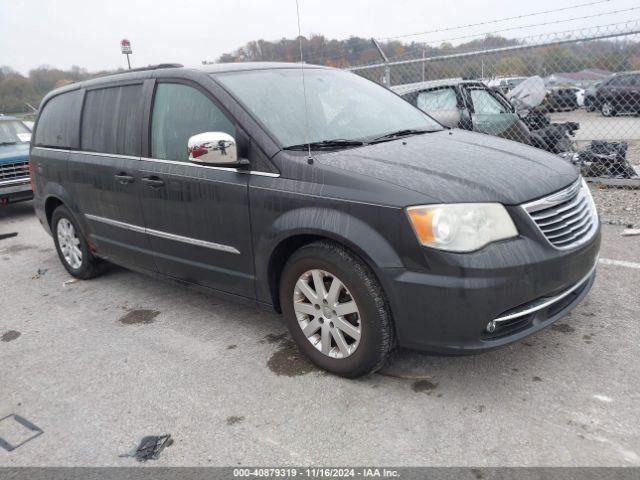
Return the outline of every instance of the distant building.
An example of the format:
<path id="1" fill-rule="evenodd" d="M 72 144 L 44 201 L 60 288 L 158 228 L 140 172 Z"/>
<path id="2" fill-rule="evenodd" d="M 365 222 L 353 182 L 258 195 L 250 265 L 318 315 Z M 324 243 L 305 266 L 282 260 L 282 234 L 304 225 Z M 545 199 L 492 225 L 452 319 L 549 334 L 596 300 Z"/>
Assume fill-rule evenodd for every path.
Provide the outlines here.
<path id="1" fill-rule="evenodd" d="M 595 83 L 606 79 L 613 75 L 613 72 L 599 69 L 586 69 L 576 72 L 560 72 L 551 74 L 545 79 L 545 83 L 550 86 L 570 85 L 583 88 L 587 88 Z"/>

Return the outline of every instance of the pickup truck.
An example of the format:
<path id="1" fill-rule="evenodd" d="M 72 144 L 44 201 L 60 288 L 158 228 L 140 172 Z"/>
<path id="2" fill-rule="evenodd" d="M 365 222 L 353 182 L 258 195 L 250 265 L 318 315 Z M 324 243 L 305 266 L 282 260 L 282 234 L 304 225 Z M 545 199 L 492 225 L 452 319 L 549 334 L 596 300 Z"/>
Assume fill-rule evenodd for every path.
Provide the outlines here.
<path id="1" fill-rule="evenodd" d="M 31 136 L 31 131 L 23 122 L 16 118 L 7 116 L 0 116 L 0 205 L 18 201 L 29 200 L 33 198 L 33 194 L 30 181 L 28 155 Z"/>

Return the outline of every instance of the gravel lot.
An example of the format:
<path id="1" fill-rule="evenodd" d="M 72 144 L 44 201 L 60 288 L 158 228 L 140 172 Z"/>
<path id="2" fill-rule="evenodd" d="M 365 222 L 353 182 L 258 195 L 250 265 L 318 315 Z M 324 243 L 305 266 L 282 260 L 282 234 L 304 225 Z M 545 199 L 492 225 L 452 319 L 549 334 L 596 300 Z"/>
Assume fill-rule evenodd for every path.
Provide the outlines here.
<path id="1" fill-rule="evenodd" d="M 581 109 L 570 112 L 558 112 L 550 114 L 552 120 L 558 122 L 572 121 L 580 123 L 580 128 L 576 133 L 575 138 L 578 148 L 586 147 L 592 140 L 626 141 L 628 143 L 627 158 L 640 172 L 640 117 L 627 115 L 612 117 L 603 117 L 600 112 L 587 112 Z M 640 189 L 615 188 L 602 186 L 592 186 L 591 189 L 603 222 L 615 225 L 632 226 L 636 228 L 640 226 Z"/>
<path id="2" fill-rule="evenodd" d="M 134 459 L 118 457 L 145 435 L 171 433 L 176 441 L 154 465 L 455 465 L 466 466 L 539 465 L 640 466 L 640 386 L 638 382 L 640 335 L 638 327 L 640 268 L 604 260 L 640 261 L 640 237 L 621 237 L 621 227 L 605 225 L 601 261 L 595 286 L 583 303 L 553 327 L 499 351 L 472 357 L 437 357 L 403 351 L 381 373 L 353 382 L 321 373 L 299 356 L 278 316 L 229 303 L 115 267 L 96 280 L 72 282 L 56 257 L 52 242 L 32 214 L 30 203 L 0 208 L 0 235 L 17 233 L 0 241 L 0 286 L 2 293 L 0 324 L 0 353 L 4 366 L 0 374 L 0 418 L 15 412 L 37 425 L 45 433 L 9 453 L 0 448 L 0 466 L 42 465 L 61 466 L 136 465 Z M 7 424 L 0 421 L 0 436 L 7 435 Z"/>
<path id="3" fill-rule="evenodd" d="M 599 185 L 597 186 L 591 185 L 591 191 L 598 209 L 602 222 L 614 225 L 621 225 L 629 228 L 633 227 L 636 228 L 640 227 L 640 190 L 625 189 L 619 188 L 609 188 Z"/>

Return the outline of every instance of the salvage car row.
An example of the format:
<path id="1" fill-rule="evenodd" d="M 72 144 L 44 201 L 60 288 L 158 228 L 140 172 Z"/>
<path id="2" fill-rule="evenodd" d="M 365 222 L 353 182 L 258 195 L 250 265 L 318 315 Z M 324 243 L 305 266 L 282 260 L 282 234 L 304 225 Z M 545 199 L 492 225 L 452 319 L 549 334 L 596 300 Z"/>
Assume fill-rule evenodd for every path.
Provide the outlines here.
<path id="1" fill-rule="evenodd" d="M 593 140 L 587 147 L 578 148 L 573 139 L 581 124 L 574 121 L 553 122 L 548 114 L 550 98 L 543 79 L 537 76 L 519 80 L 506 94 L 499 88 L 493 88 L 479 80 L 448 79 L 393 86 L 392 90 L 410 103 L 424 111 L 447 127 L 474 131 L 521 142 L 561 156 L 572 163 L 587 177 L 636 178 L 638 175 L 626 157 L 628 145 L 624 142 Z M 613 101 L 614 96 L 607 93 L 604 111 L 614 114 L 607 110 L 611 104 L 620 109 L 620 100 Z M 624 105 L 636 105 L 640 112 L 640 97 L 635 104 L 633 99 Z M 598 91 L 609 92 L 607 83 Z M 575 96 L 573 91 L 567 89 L 565 95 Z M 625 77 L 621 74 L 613 79 Z"/>

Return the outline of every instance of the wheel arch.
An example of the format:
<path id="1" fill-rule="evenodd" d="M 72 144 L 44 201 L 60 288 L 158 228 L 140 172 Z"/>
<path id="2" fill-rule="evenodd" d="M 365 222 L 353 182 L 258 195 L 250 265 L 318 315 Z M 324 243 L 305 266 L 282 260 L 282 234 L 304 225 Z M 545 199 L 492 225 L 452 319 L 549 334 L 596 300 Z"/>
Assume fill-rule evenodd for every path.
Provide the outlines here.
<path id="1" fill-rule="evenodd" d="M 44 207 L 45 215 L 49 229 L 53 228 L 51 224 L 53 213 L 60 205 L 65 205 L 65 203 L 58 197 L 54 195 L 49 195 L 46 199 L 44 203 Z"/>
<path id="2" fill-rule="evenodd" d="M 46 227 L 48 227 L 51 233 L 51 224 L 53 213 L 58 206 L 63 205 L 67 207 L 71 211 L 83 232 L 87 232 L 87 225 L 85 220 L 73 198 L 63 186 L 57 183 L 49 183 L 42 195 L 43 200 L 40 207 L 44 212 L 44 218 L 47 223 Z"/>
<path id="3" fill-rule="evenodd" d="M 386 239 L 372 227 L 362 221 L 343 212 L 316 208 L 305 208 L 286 213 L 277 219 L 264 237 L 271 240 L 259 242 L 256 254 L 257 300 L 271 303 L 277 312 L 281 312 L 279 297 L 280 279 L 286 263 L 292 254 L 303 246 L 316 241 L 325 240 L 334 242 L 349 250 L 360 258 L 373 272 L 385 292 L 384 278 L 380 273 L 381 268 L 403 267 L 401 259 Z M 292 221 L 298 224 L 293 229 Z"/>

